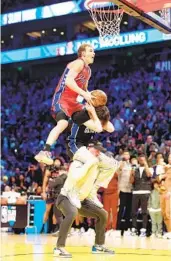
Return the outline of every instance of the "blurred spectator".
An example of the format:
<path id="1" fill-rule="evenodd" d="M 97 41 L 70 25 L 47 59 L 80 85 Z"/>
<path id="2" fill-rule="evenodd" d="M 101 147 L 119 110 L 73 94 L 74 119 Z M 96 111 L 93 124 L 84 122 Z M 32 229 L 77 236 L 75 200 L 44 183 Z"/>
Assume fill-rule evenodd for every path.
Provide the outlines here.
<path id="1" fill-rule="evenodd" d="M 165 138 L 167 139 L 163 141 L 160 147 L 160 149 L 161 153 L 165 156 L 164 157 L 166 163 L 171 152 L 171 138 L 169 141 L 169 138 Z"/>
<path id="2" fill-rule="evenodd" d="M 19 188 L 17 189 L 19 193 L 20 191 L 21 195 L 23 193 L 24 195 L 27 190 L 28 186 L 27 182 L 25 182 L 24 174 L 23 176 L 22 173 L 19 177 Z"/>
<path id="3" fill-rule="evenodd" d="M 5 191 L 5 188 L 8 184 L 8 177 L 6 176 L 2 176 L 1 187 L 1 192 Z"/>
<path id="4" fill-rule="evenodd" d="M 116 131 L 118 132 L 122 132 L 124 127 L 124 120 L 121 118 L 119 112 L 114 119 L 113 118 L 112 122 L 114 126 Z"/>
<path id="5" fill-rule="evenodd" d="M 5 204 L 26 204 L 26 197 L 21 197 L 21 194 L 12 189 L 11 191 L 11 189 L 8 185 L 7 187 L 6 185 L 5 190 L 2 194 L 2 202 L 0 203 Z"/>
<path id="6" fill-rule="evenodd" d="M 146 154 L 149 158 L 150 154 L 150 147 L 152 146 L 156 148 L 158 150 L 159 149 L 159 145 L 155 142 L 153 141 L 153 137 L 150 135 L 148 135 L 145 143 L 145 149 L 144 147 L 145 152 L 145 156 Z"/>
<path id="7" fill-rule="evenodd" d="M 129 151 L 131 156 L 136 156 L 137 154 L 137 152 L 135 140 L 134 138 L 130 139 L 129 138 L 127 148 Z"/>
<path id="8" fill-rule="evenodd" d="M 150 156 L 148 158 L 148 163 L 149 167 L 153 167 L 156 163 L 156 157 L 157 149 L 155 148 L 150 148 Z"/>
<path id="9" fill-rule="evenodd" d="M 148 209 L 150 214 L 152 225 L 152 233 L 153 237 L 157 237 L 161 238 L 162 236 L 162 222 L 163 220 L 160 205 L 160 199 L 159 186 L 157 181 L 156 180 L 153 184 L 153 189 L 150 196 L 148 204 Z"/>
<path id="10" fill-rule="evenodd" d="M 42 187 L 40 186 L 38 186 L 36 190 L 36 194 L 37 196 L 41 196 L 42 192 Z"/>
<path id="11" fill-rule="evenodd" d="M 105 190 L 104 188 L 103 197 L 103 202 L 104 208 L 108 213 L 108 218 L 106 230 L 110 230 L 112 229 L 116 230 L 117 217 L 118 201 L 118 178 L 116 172 L 115 174 L 111 180 L 107 188 Z"/>
<path id="12" fill-rule="evenodd" d="M 42 170 L 38 166 L 31 164 L 28 168 L 28 170 L 26 174 L 26 180 L 28 184 L 32 184 L 34 182 L 38 184 L 38 185 L 42 185 Z"/>
<path id="13" fill-rule="evenodd" d="M 16 177 L 15 176 L 11 176 L 9 179 L 9 185 L 12 189 L 16 189 L 17 188 Z"/>
<path id="14" fill-rule="evenodd" d="M 37 183 L 33 181 L 28 188 L 27 193 L 30 195 L 36 195 L 37 193 L 37 189 L 39 191 L 40 191 L 40 187 L 39 190 L 38 189 L 38 183 Z"/>
<path id="15" fill-rule="evenodd" d="M 165 168 L 166 172 L 166 174 L 164 175 L 160 175 L 159 179 L 161 180 L 163 179 L 165 180 L 164 185 L 164 189 L 161 190 L 161 205 L 162 213 L 165 225 L 166 225 L 167 230 L 168 234 L 167 233 L 166 238 L 170 238 L 171 240 L 171 208 L 170 210 L 171 202 L 171 153 L 168 158 L 168 163 Z"/>
<path id="16" fill-rule="evenodd" d="M 162 153 L 157 153 L 156 156 L 156 164 L 153 168 L 153 178 L 155 178 L 160 175 L 164 175 L 165 173 L 165 167 L 166 163 L 164 162 L 164 158 Z"/>
<path id="17" fill-rule="evenodd" d="M 124 231 L 129 229 L 130 227 L 131 229 L 130 218 L 131 214 L 132 198 L 132 185 L 130 182 L 130 178 L 133 166 L 132 165 L 130 162 L 130 152 L 127 150 L 125 150 L 122 155 L 122 160 L 121 165 L 117 173 L 118 175 L 119 196 L 120 201 L 119 208 L 118 216 L 117 227 L 120 231 L 121 229 L 121 235 L 123 235 Z M 123 227 L 122 220 L 124 217 L 125 221 L 124 225 Z"/>
<path id="18" fill-rule="evenodd" d="M 152 174 L 148 166 L 144 155 L 140 155 L 138 158 L 139 167 L 136 167 L 134 171 L 131 172 L 130 181 L 133 185 L 132 209 L 132 234 L 134 237 L 137 233 L 137 224 L 138 208 L 141 207 L 142 211 L 142 219 L 143 219 L 141 232 L 140 237 L 145 237 L 146 236 L 146 232 L 148 219 L 148 213 L 147 209 L 148 201 L 150 196 L 151 188 L 151 180 Z"/>

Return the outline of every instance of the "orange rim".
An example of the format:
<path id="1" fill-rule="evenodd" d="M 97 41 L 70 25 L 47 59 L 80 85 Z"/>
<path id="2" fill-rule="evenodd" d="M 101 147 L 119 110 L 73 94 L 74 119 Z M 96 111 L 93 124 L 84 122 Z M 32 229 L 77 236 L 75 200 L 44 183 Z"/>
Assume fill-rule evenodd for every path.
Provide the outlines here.
<path id="1" fill-rule="evenodd" d="M 92 10 L 100 13 L 122 13 L 125 11 L 123 9 L 113 10 L 99 10 L 95 8 L 92 8 Z"/>
<path id="2" fill-rule="evenodd" d="M 101 2 L 106 3 L 110 2 L 109 1 L 99 0 L 95 1 L 97 0 L 90 0 L 88 1 L 87 1 L 86 5 L 88 9 L 99 12 L 100 13 L 122 13 L 125 11 L 123 9 L 111 10 L 101 10 L 97 8 L 90 7 L 91 4 L 94 3 L 100 3 L 98 2 L 103 3 Z"/>

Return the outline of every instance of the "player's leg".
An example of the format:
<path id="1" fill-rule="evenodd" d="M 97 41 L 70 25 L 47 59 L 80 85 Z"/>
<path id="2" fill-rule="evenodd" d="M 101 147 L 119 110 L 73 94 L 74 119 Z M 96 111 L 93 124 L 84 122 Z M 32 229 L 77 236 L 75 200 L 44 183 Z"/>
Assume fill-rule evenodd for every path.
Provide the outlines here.
<path id="1" fill-rule="evenodd" d="M 107 156 L 103 153 L 100 153 L 100 156 L 98 157 L 99 161 L 98 165 L 99 169 L 99 174 L 96 180 L 93 188 L 87 198 L 95 203 L 97 206 L 102 207 L 103 207 L 103 205 L 97 198 L 97 190 L 101 187 L 107 188 L 110 181 L 114 175 L 119 166 L 119 162 L 114 159 Z"/>
<path id="2" fill-rule="evenodd" d="M 63 215 L 61 211 L 57 208 L 56 204 L 54 204 L 53 207 L 53 211 L 55 218 L 57 222 L 57 223 L 52 234 L 54 235 L 52 236 L 57 236 L 59 233 L 59 229 L 61 224 L 63 220 Z"/>
<path id="3" fill-rule="evenodd" d="M 55 143 L 59 136 L 68 126 L 68 122 L 69 118 L 63 111 L 59 111 L 54 117 L 57 122 L 57 124 L 50 132 L 47 139 L 44 149 L 38 153 L 35 157 L 35 158 L 38 162 L 42 162 L 48 165 L 52 165 L 53 163 L 53 159 L 51 158 L 51 154 L 50 152 L 51 146 Z"/>
<path id="4" fill-rule="evenodd" d="M 57 240 L 56 248 L 54 250 L 54 255 L 56 256 L 63 257 L 67 257 L 69 258 L 73 256 L 65 250 L 65 246 L 67 237 L 72 225 L 74 221 L 76 216 L 77 216 L 78 212 L 77 208 L 73 205 L 71 204 L 68 198 L 60 194 L 57 199 L 56 204 L 57 208 L 63 213 L 64 217 L 64 218 L 60 226 L 58 239 Z"/>
<path id="5" fill-rule="evenodd" d="M 69 140 L 67 144 L 66 142 L 66 150 L 67 154 L 71 161 L 73 160 L 73 158 L 74 154 L 78 151 L 77 150 L 83 146 L 84 146 L 84 144 L 80 142 L 76 142 L 75 140 Z"/>
<path id="6" fill-rule="evenodd" d="M 79 214 L 85 217 L 91 217 L 96 219 L 95 232 L 96 232 L 95 239 L 95 244 L 92 248 L 92 253 L 94 254 L 103 253 L 110 254 L 114 254 L 114 251 L 110 250 L 105 247 L 104 248 L 105 238 L 105 231 L 108 217 L 108 213 L 102 208 L 100 208 L 94 204 L 94 203 L 87 199 L 86 199 L 82 202 L 82 206 L 81 209 L 78 210 Z"/>
<path id="7" fill-rule="evenodd" d="M 111 203 L 111 199 L 110 194 L 108 195 L 109 194 L 105 194 L 103 197 L 103 202 L 104 208 L 107 212 L 108 214 L 108 218 L 106 228 L 106 230 L 110 230 L 111 229 L 110 224 L 110 213 Z"/>
<path id="8" fill-rule="evenodd" d="M 68 126 L 68 120 L 62 119 L 58 121 L 57 124 L 50 132 L 47 139 L 45 147 L 46 146 L 48 145 L 48 148 L 50 145 L 50 147 L 55 143 L 59 136 Z"/>

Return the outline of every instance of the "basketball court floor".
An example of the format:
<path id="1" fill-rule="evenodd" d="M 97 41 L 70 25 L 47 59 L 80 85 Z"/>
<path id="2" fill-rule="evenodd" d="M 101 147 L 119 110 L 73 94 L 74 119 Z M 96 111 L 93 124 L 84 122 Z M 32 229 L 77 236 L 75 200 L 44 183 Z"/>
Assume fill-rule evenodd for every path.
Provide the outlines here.
<path id="1" fill-rule="evenodd" d="M 1 260 L 6 261 L 48 261 L 52 260 L 57 261 L 64 259 L 76 261 L 109 261 L 113 260 L 118 261 L 154 261 L 171 261 L 171 240 L 154 238 L 146 238 L 134 237 L 128 236 L 120 238 L 113 236 L 108 236 L 106 239 L 106 246 L 111 248 L 115 250 L 116 254 L 115 255 L 97 254 L 99 255 L 91 254 L 91 246 L 93 243 L 93 237 L 87 237 L 78 235 L 70 237 L 67 241 L 67 245 L 66 249 L 73 255 L 72 259 L 66 258 L 53 257 L 53 247 L 55 246 L 56 238 L 49 235 L 23 235 L 10 235 L 6 233 L 1 233 Z"/>

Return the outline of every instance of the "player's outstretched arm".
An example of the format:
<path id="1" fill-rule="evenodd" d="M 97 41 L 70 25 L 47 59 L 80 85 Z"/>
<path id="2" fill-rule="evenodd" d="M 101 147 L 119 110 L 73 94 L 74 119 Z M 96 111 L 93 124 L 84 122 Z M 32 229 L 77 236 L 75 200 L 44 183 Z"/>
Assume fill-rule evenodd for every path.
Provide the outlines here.
<path id="1" fill-rule="evenodd" d="M 109 121 L 103 126 L 103 130 L 104 130 L 110 133 L 114 132 L 115 129 L 113 124 Z"/>
<path id="2" fill-rule="evenodd" d="M 88 102 L 91 102 L 91 94 L 88 92 L 81 89 L 77 84 L 75 80 L 76 76 L 82 71 L 84 66 L 84 62 L 80 59 L 79 59 L 70 63 L 67 68 L 69 69 L 68 73 L 67 74 L 65 82 L 68 88 L 69 88 L 85 98 Z"/>
<path id="3" fill-rule="evenodd" d="M 97 115 L 95 108 L 91 105 L 89 105 L 87 104 L 85 109 L 81 111 L 77 112 L 76 112 L 72 115 L 72 119 L 75 124 L 80 125 L 84 124 L 84 125 L 90 129 L 95 131 L 96 132 L 101 132 L 104 130 L 110 133 L 114 131 L 115 130 L 113 125 L 109 120 L 104 124 L 102 125 L 100 120 Z"/>
<path id="4" fill-rule="evenodd" d="M 94 123 L 95 125 L 99 124 L 99 131 L 97 131 L 95 130 L 97 132 L 102 132 L 104 130 L 110 133 L 114 131 L 114 127 L 112 123 L 109 120 L 109 114 L 107 114 L 108 110 L 107 107 L 103 106 L 103 110 L 101 107 L 100 111 L 97 107 L 96 109 L 91 105 L 87 104 L 86 106 L 86 110 L 87 110 L 90 116 L 90 120 L 84 123 L 84 125 L 88 127 L 90 129 L 94 130 Z M 103 112 L 103 116 L 101 119 L 102 114 Z"/>
<path id="5" fill-rule="evenodd" d="M 105 124 L 105 126 L 101 125 L 101 128 L 100 126 L 99 131 L 96 130 L 95 127 L 96 129 L 95 120 L 94 122 L 91 118 L 90 120 L 84 123 L 83 124 L 90 129 L 96 131 L 94 132 L 99 132 L 106 131 L 110 133 L 114 132 L 115 129 L 113 125 L 110 121 Z"/>
<path id="6" fill-rule="evenodd" d="M 92 130 L 98 133 L 102 132 L 103 130 L 102 125 L 101 127 L 101 123 L 98 122 L 93 120 L 90 120 L 84 123 L 84 124 L 87 128 L 88 126 L 88 129 Z"/>
<path id="7" fill-rule="evenodd" d="M 85 107 L 89 114 L 90 118 L 91 119 L 83 123 L 84 125 L 90 129 L 95 131 L 96 132 L 102 132 L 103 130 L 102 125 L 98 117 L 94 107 L 92 105 L 88 104 L 87 103 Z"/>
<path id="8" fill-rule="evenodd" d="M 84 125 L 90 129 L 96 132 L 102 132 L 102 126 L 100 121 L 93 106 L 87 104 L 86 107 L 88 108 L 86 108 L 81 111 L 76 112 L 72 115 L 72 119 L 74 123 L 80 126 L 80 125 Z M 89 108 L 89 111 L 86 109 Z M 90 107 L 92 106 L 93 108 Z M 94 109 L 94 113 L 93 111 Z"/>

